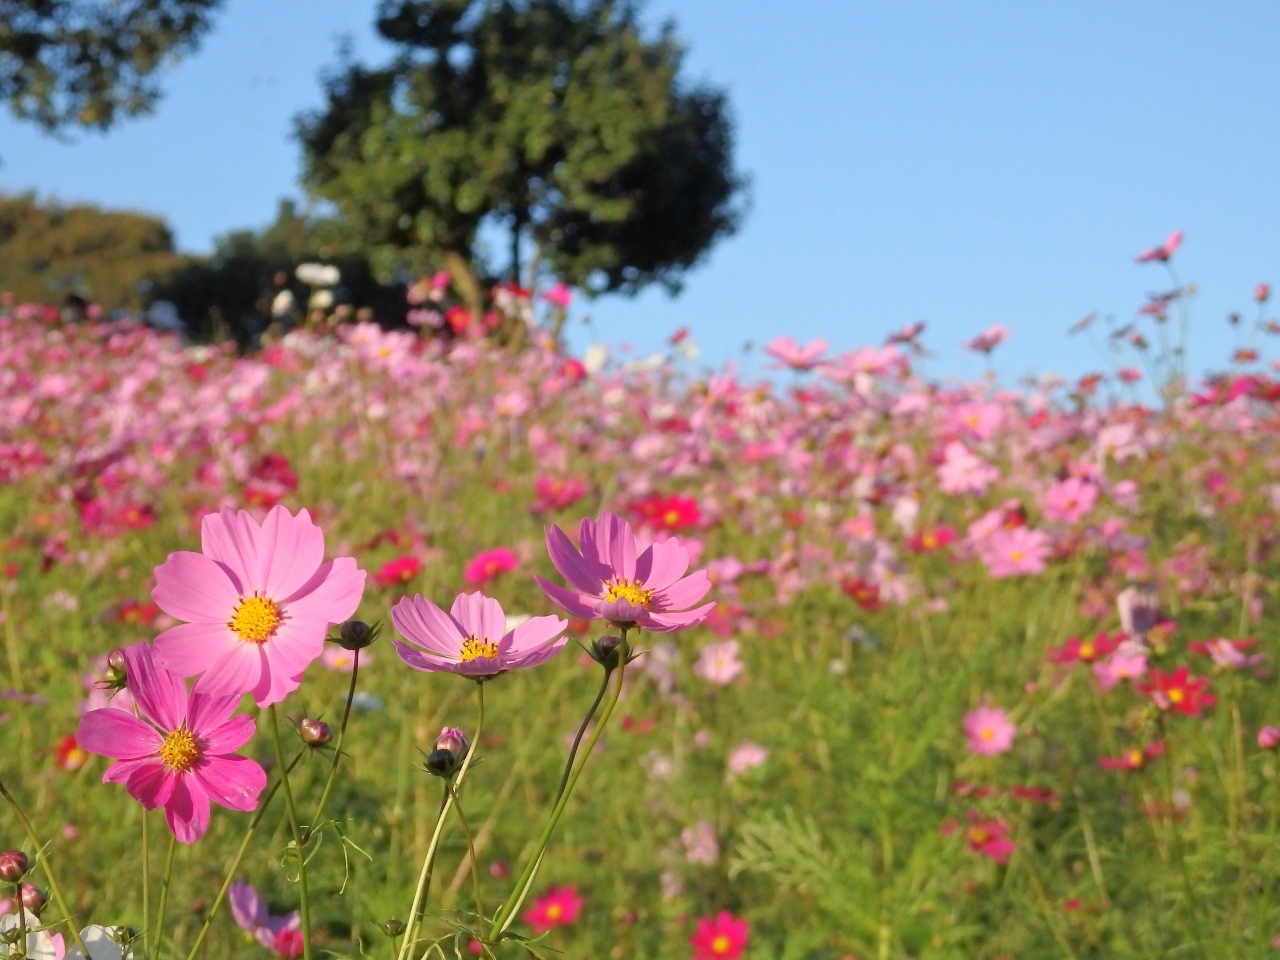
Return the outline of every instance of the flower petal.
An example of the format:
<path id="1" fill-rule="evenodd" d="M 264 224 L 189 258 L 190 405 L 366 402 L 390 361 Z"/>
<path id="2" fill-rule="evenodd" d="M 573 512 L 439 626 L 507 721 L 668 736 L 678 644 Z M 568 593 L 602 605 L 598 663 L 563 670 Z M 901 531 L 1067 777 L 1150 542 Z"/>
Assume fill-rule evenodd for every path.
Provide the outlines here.
<path id="1" fill-rule="evenodd" d="M 121 710 L 106 708 L 88 712 L 81 720 L 75 735 L 78 744 L 90 752 L 115 759 L 133 759 L 155 756 L 163 743 L 163 737 L 153 728 L 139 719 Z"/>
<path id="2" fill-rule="evenodd" d="M 228 623 L 241 595 L 225 568 L 204 555 L 188 551 L 170 553 L 167 560 L 153 570 L 158 584 L 152 592 L 153 599 L 164 612 L 180 620 L 201 623 Z"/>
<path id="3" fill-rule="evenodd" d="M 450 659 L 432 654 L 391 638 L 399 656 L 406 665 L 414 669 L 425 672 L 452 672 L 459 661 L 455 658 Z"/>
<path id="4" fill-rule="evenodd" d="M 210 744 L 221 729 L 230 723 L 238 723 L 241 717 L 231 718 L 240 702 L 242 695 L 218 696 L 211 696 L 201 693 L 193 693 L 190 698 L 187 717 L 187 727 L 195 735 Z M 204 752 L 216 753 L 233 751 L 239 747 L 232 747 L 228 750 L 219 750 L 207 745 Z"/>
<path id="5" fill-rule="evenodd" d="M 273 598 L 290 597 L 311 580 L 324 560 L 324 540 L 322 531 L 311 519 L 309 512 L 302 508 L 295 517 L 283 505 L 275 505 L 267 515 L 258 538 L 258 578 L 264 595 Z"/>
<path id="6" fill-rule="evenodd" d="M 359 569 L 354 558 L 342 557 L 320 566 L 306 582 L 284 600 L 288 615 L 313 619 L 322 619 L 331 624 L 341 623 L 350 618 L 359 606 L 365 586 L 366 572 Z"/>
<path id="7" fill-rule="evenodd" d="M 658 633 L 666 633 L 675 632 L 701 623 L 717 604 L 713 602 L 688 611 L 680 612 L 671 611 L 659 613 L 646 613 L 636 621 L 640 627 Z"/>
<path id="8" fill-rule="evenodd" d="M 258 540 L 260 529 L 256 521 L 244 510 L 238 514 L 229 507 L 224 507 L 219 513 L 207 515 L 202 522 L 202 550 L 205 556 L 225 565 L 233 579 L 239 596 L 247 596 L 260 587 L 256 580 L 259 567 L 258 554 Z"/>
<path id="9" fill-rule="evenodd" d="M 182 679 L 169 671 L 162 663 L 154 647 L 146 643 L 137 643 L 125 649 L 126 668 L 130 692 L 142 715 L 153 722 L 163 731 L 172 731 L 182 725 L 186 719 L 187 699 L 186 685 Z"/>
<path id="10" fill-rule="evenodd" d="M 392 621 L 398 631 L 411 642 L 442 656 L 457 658 L 465 635 L 461 625 L 432 602 L 420 595 L 409 598 L 403 598 L 392 609 Z"/>
<path id="11" fill-rule="evenodd" d="M 258 763 L 246 757 L 231 755 L 218 757 L 204 757 L 200 763 L 193 767 L 191 773 L 201 784 L 211 800 L 226 808 L 246 812 L 256 809 L 259 796 L 266 785 L 267 779 L 265 772 Z"/>
<path id="12" fill-rule="evenodd" d="M 597 619 L 600 615 L 595 611 L 594 598 L 584 596 L 551 583 L 536 575 L 535 580 L 551 601 L 563 609 L 572 616 L 590 619 Z"/>
<path id="13" fill-rule="evenodd" d="M 499 642 L 506 632 L 506 621 L 500 602 L 476 592 L 470 594 L 462 593 L 457 596 L 451 609 L 450 614 L 462 627 L 466 633 L 484 640 Z"/>
<path id="14" fill-rule="evenodd" d="M 190 677 L 204 672 L 229 651 L 239 647 L 243 642 L 223 623 L 186 623 L 170 628 L 156 637 L 154 644 L 158 655 L 167 669 L 181 677 Z"/>
<path id="15" fill-rule="evenodd" d="M 154 809 L 166 803 L 176 786 L 178 775 L 157 759 L 153 761 L 141 763 L 131 770 L 125 783 L 127 792 L 147 810 Z"/>
<path id="16" fill-rule="evenodd" d="M 555 657 L 566 645 L 569 638 L 565 635 L 539 649 L 530 650 L 508 662 L 508 669 L 522 669 L 540 665 Z"/>
<path id="17" fill-rule="evenodd" d="M 266 922 L 268 913 L 259 893 L 253 886 L 242 880 L 236 880 L 231 885 L 228 892 L 228 901 L 234 921 L 241 929 L 252 932 L 260 925 Z"/>
<path id="18" fill-rule="evenodd" d="M 665 541 L 652 543 L 637 559 L 636 570 L 636 577 L 647 589 L 655 592 L 663 590 L 684 576 L 689 564 L 689 554 L 687 549 L 679 543 L 678 538 L 672 537 Z"/>
<path id="19" fill-rule="evenodd" d="M 554 567 L 574 588 L 589 595 L 598 595 L 604 592 L 603 581 L 574 546 L 566 534 L 557 525 L 547 528 L 545 535 L 547 551 Z"/>
<path id="20" fill-rule="evenodd" d="M 254 689 L 267 669 L 265 654 L 260 644 L 242 641 L 229 649 L 212 665 L 201 674 L 192 691 L 212 697 L 239 696 Z"/>
<path id="21" fill-rule="evenodd" d="M 605 511 L 596 522 L 584 519 L 580 531 L 580 541 L 583 557 L 595 556 L 601 565 L 608 568 L 608 574 L 601 579 L 607 579 L 611 576 L 631 580 L 635 577 L 636 552 L 633 533 L 628 523 L 610 511 Z"/>
<path id="22" fill-rule="evenodd" d="M 702 599 L 712 587 L 705 570 L 700 570 L 660 590 L 655 591 L 653 599 L 655 612 L 660 612 L 688 608 Z"/>
<path id="23" fill-rule="evenodd" d="M 177 776 L 174 790 L 165 805 L 166 821 L 179 843 L 192 844 L 199 840 L 207 830 L 210 813 L 209 796 L 201 783 L 194 777 L 188 774 Z"/>
<path id="24" fill-rule="evenodd" d="M 553 615 L 534 617 L 518 625 L 510 634 L 511 641 L 504 653 L 517 658 L 531 651 L 544 647 L 562 633 L 568 625 L 568 622 Z"/>

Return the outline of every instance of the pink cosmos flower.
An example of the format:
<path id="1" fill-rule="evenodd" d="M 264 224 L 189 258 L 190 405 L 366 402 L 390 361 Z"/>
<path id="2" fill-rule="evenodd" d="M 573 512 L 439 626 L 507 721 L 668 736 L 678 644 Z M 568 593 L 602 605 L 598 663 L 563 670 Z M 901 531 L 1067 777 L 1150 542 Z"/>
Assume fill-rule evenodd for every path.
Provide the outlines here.
<path id="1" fill-rule="evenodd" d="M 1179 230 L 1174 230 L 1162 245 L 1145 250 L 1135 258 L 1135 262 L 1141 263 L 1150 262 L 1167 262 L 1179 247 L 1183 239 L 1183 232 Z"/>
<path id="2" fill-rule="evenodd" d="M 299 912 L 295 910 L 284 916 L 271 916 L 254 886 L 238 879 L 229 887 L 228 900 L 234 920 L 239 927 L 254 935 L 258 942 L 278 956 L 292 960 L 303 953 L 303 939 Z"/>
<path id="3" fill-rule="evenodd" d="M 464 572 L 464 579 L 467 584 L 476 587 L 482 587 L 502 573 L 514 570 L 517 565 L 517 558 L 514 552 L 506 548 L 494 548 L 477 554 L 466 566 Z"/>
<path id="4" fill-rule="evenodd" d="M 971 752 L 981 755 L 995 755 L 1006 752 L 1011 749 L 1016 733 L 1016 725 L 1010 721 L 1006 712 L 999 708 L 984 705 L 967 714 L 964 719 L 964 732 L 969 739 L 968 746 Z"/>
<path id="5" fill-rule="evenodd" d="M 738 656 L 740 648 L 739 642 L 735 640 L 710 643 L 703 648 L 699 657 L 692 669 L 694 674 L 710 683 L 725 687 L 741 675 L 745 668 Z"/>
<path id="6" fill-rule="evenodd" d="M 1257 742 L 1260 748 L 1268 750 L 1273 750 L 1280 746 L 1280 730 L 1274 726 L 1268 725 L 1260 729 L 1257 735 Z"/>
<path id="7" fill-rule="evenodd" d="M 243 714 L 232 716 L 241 694 L 220 697 L 188 692 L 183 680 L 165 669 L 152 645 L 141 643 L 125 649 L 128 684 L 142 719 L 114 708 L 91 711 L 82 718 L 75 738 L 86 750 L 118 760 L 103 774 L 103 782 L 124 783 L 129 794 L 148 810 L 164 806 L 167 823 L 180 843 L 195 843 L 208 827 L 211 800 L 228 809 L 254 811 L 267 778 L 260 764 L 235 753 L 249 741 L 256 730 L 253 719 Z"/>
<path id="8" fill-rule="evenodd" d="M 727 769 L 730 776 L 738 776 L 765 763 L 769 755 L 769 751 L 766 747 L 750 742 L 745 742 L 734 747 L 728 756 Z"/>
<path id="9" fill-rule="evenodd" d="M 541 295 L 543 300 L 563 310 L 568 308 L 572 301 L 573 296 L 572 291 L 563 281 L 559 281 L 548 290 Z"/>
<path id="10" fill-rule="evenodd" d="M 324 563 L 324 536 L 305 509 L 292 516 L 284 506 L 275 506 L 261 526 L 246 512 L 235 513 L 227 507 L 202 521 L 202 553 L 174 552 L 155 572 L 157 584 L 152 597 L 164 612 L 184 622 L 155 638 L 156 651 L 168 669 L 184 677 L 199 675 L 194 691 L 211 696 L 229 696 L 252 692 L 259 707 L 273 705 L 298 688 L 305 668 L 321 654 L 328 628 L 353 616 L 364 590 L 365 574 L 349 556 Z"/>
<path id="11" fill-rule="evenodd" d="M 720 844 L 715 826 L 708 821 L 702 820 L 694 825 L 683 829 L 681 833 L 681 841 L 685 848 L 687 862 L 705 865 L 714 865 L 720 855 Z"/>
<path id="12" fill-rule="evenodd" d="M 795 370 L 804 371 L 811 370 L 821 362 L 821 357 L 828 347 L 827 341 L 821 338 L 815 339 L 802 347 L 790 336 L 780 336 L 771 341 L 765 348 L 765 352 L 779 360 L 782 364 Z"/>
<path id="13" fill-rule="evenodd" d="M 1010 331 L 1002 325 L 996 324 L 964 343 L 963 346 L 970 351 L 988 354 L 1009 337 Z"/>
<path id="14" fill-rule="evenodd" d="M 1000 476 L 998 469 L 969 451 L 963 444 L 954 441 L 946 445 L 943 453 L 944 459 L 937 471 L 940 490 L 944 493 L 956 495 L 968 493 L 982 495 Z"/>
<path id="15" fill-rule="evenodd" d="M 1048 538 L 1044 532 L 1023 527 L 998 530 L 990 535 L 982 545 L 982 558 L 991 577 L 999 579 L 1022 575 L 1035 575 L 1043 572 L 1049 549 Z"/>
<path id="16" fill-rule="evenodd" d="M 1136 643 L 1125 643 L 1108 659 L 1095 662 L 1092 668 L 1102 690 L 1109 691 L 1123 681 L 1141 679 L 1147 672 L 1147 656 L 1145 647 Z"/>
<path id="17" fill-rule="evenodd" d="M 583 480 L 573 476 L 561 478 L 542 475 L 536 477 L 534 482 L 535 502 L 532 508 L 535 512 L 549 512 L 553 510 L 565 509 L 584 497 L 588 491 L 588 484 Z"/>
<path id="18" fill-rule="evenodd" d="M 337 645 L 327 644 L 320 657 L 321 664 L 328 669 L 340 673 L 349 674 L 353 672 L 355 664 L 355 652 Z M 363 668 L 373 663 L 373 657 L 368 650 L 361 650 L 360 655 L 360 664 Z"/>
<path id="19" fill-rule="evenodd" d="M 1046 491 L 1041 501 L 1042 510 L 1049 519 L 1068 524 L 1075 524 L 1092 510 L 1098 499 L 1098 489 L 1093 483 L 1078 477 L 1071 477 L 1051 485 Z"/>
<path id="20" fill-rule="evenodd" d="M 656 632 L 674 632 L 701 623 L 715 607 L 714 602 L 683 610 L 702 599 L 712 586 L 705 570 L 684 576 L 690 562 L 688 549 L 675 537 L 653 543 L 638 554 L 631 525 L 608 510 L 596 520 L 582 519 L 579 532 L 580 550 L 574 546 L 566 534 L 555 525 L 547 529 L 546 542 L 552 563 L 573 589 L 561 588 L 539 577 L 535 578 L 549 598 L 572 616 L 590 619 L 604 619 L 619 625 L 636 626 Z"/>
<path id="21" fill-rule="evenodd" d="M 524 913 L 523 918 L 533 929 L 536 935 L 544 934 L 557 926 L 566 926 L 574 923 L 585 901 L 577 892 L 575 886 L 567 885 L 563 887 L 551 887 L 545 895 L 535 898 L 532 907 Z"/>
<path id="22" fill-rule="evenodd" d="M 396 628 L 410 643 L 392 639 L 400 658 L 411 668 L 426 672 L 450 672 L 480 680 L 491 678 L 509 670 L 537 666 L 550 660 L 566 645 L 568 638 L 562 635 L 567 623 L 555 616 L 532 617 L 507 632 L 505 615 L 498 601 L 477 593 L 457 595 L 449 614 L 421 595 L 402 599 L 392 608 L 392 619 Z"/>

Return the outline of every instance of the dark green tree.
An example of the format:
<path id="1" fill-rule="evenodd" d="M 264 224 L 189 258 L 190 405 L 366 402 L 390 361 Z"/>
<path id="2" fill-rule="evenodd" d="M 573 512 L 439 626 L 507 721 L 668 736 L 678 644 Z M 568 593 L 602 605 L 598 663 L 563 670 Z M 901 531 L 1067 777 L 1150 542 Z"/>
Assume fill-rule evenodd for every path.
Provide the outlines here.
<path id="1" fill-rule="evenodd" d="M 733 233 L 740 219 L 743 180 L 732 166 L 733 133 L 723 92 L 686 83 L 679 76 L 683 52 L 669 23 L 654 38 L 644 36 L 634 4 L 604 0 L 382 0 L 376 29 L 401 50 L 390 64 L 376 69 L 348 62 L 327 79 L 328 106 L 299 120 L 306 184 L 314 194 L 335 204 L 347 225 L 369 244 L 382 270 L 421 269 L 442 258 L 464 287 L 482 266 L 476 242 L 485 223 L 502 223 L 509 235 L 506 274 L 519 281 L 544 269 L 590 292 L 634 292 L 655 281 L 674 291 L 717 239 Z"/>
<path id="2" fill-rule="evenodd" d="M 33 120 L 50 132 L 73 126 L 106 129 L 121 116 L 132 116 L 149 111 L 159 96 L 156 73 L 178 55 L 194 49 L 223 0 L 0 0 L 0 95 L 20 119 Z"/>

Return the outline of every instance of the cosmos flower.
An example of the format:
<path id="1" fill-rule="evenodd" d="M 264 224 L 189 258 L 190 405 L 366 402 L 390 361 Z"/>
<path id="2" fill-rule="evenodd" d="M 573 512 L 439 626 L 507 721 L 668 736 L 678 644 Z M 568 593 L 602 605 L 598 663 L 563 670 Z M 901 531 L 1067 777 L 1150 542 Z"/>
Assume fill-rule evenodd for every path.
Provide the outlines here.
<path id="1" fill-rule="evenodd" d="M 474 587 L 482 587 L 503 573 L 513 571 L 517 565 L 517 558 L 515 553 L 509 549 L 500 547 L 480 552 L 466 564 L 464 571 L 464 579 L 467 584 Z"/>
<path id="2" fill-rule="evenodd" d="M 373 578 L 376 585 L 381 588 L 385 589 L 406 584 L 412 581 L 421 572 L 422 564 L 418 558 L 410 555 L 402 555 L 382 565 Z"/>
<path id="3" fill-rule="evenodd" d="M 1217 698 L 1206 690 L 1209 684 L 1208 678 L 1197 678 L 1189 674 L 1187 666 L 1179 666 L 1170 674 L 1158 668 L 1151 668 L 1148 682 L 1136 685 L 1138 690 L 1149 695 L 1154 703 L 1162 710 L 1173 710 L 1187 716 L 1196 717 L 1206 708 L 1216 704 Z"/>
<path id="4" fill-rule="evenodd" d="M 1003 709 L 984 705 L 965 715 L 963 727 L 968 740 L 968 747 L 971 752 L 981 755 L 995 755 L 1006 752 L 1011 749 L 1016 733 L 1016 727 Z"/>
<path id="5" fill-rule="evenodd" d="M 241 694 L 219 697 L 187 692 L 186 684 L 162 665 L 156 652 L 149 644 L 137 644 L 125 650 L 127 677 L 140 717 L 112 708 L 91 711 L 81 719 L 76 738 L 86 750 L 118 760 L 103 774 L 103 782 L 125 784 L 126 790 L 148 810 L 164 806 L 166 821 L 180 843 L 195 843 L 208 827 L 211 801 L 233 810 L 253 811 L 267 778 L 260 764 L 235 753 L 253 737 L 256 723 L 247 714 L 233 715 Z"/>
<path id="6" fill-rule="evenodd" d="M 1135 262 L 1139 263 L 1154 262 L 1167 262 L 1181 245 L 1184 236 L 1182 230 L 1174 230 L 1167 238 L 1165 242 L 1159 246 L 1147 249 L 1135 257 Z"/>
<path id="7" fill-rule="evenodd" d="M 781 336 L 772 340 L 765 348 L 765 353 L 779 360 L 783 366 L 799 371 L 807 371 L 817 366 L 828 347 L 827 341 L 821 338 L 815 339 L 802 347 L 790 336 Z"/>
<path id="8" fill-rule="evenodd" d="M 1010 530 L 998 530 L 990 535 L 982 545 L 981 555 L 991 577 L 997 579 L 1038 574 L 1044 571 L 1049 550 L 1048 538 L 1044 532 L 1023 527 Z"/>
<path id="9" fill-rule="evenodd" d="M 283 916 L 272 916 L 268 911 L 257 890 L 246 882 L 237 879 L 231 885 L 228 892 L 228 900 L 234 920 L 240 928 L 254 935 L 258 942 L 279 957 L 291 959 L 300 956 L 303 951 L 303 937 L 299 912 L 295 910 Z"/>
<path id="10" fill-rule="evenodd" d="M 705 645 L 692 669 L 694 674 L 707 682 L 720 686 L 726 686 L 738 678 L 746 668 L 739 658 L 740 643 L 734 639 Z"/>
<path id="11" fill-rule="evenodd" d="M 558 926 L 568 926 L 575 922 L 585 900 L 578 894 L 575 886 L 568 885 L 561 887 L 552 886 L 542 897 L 535 897 L 531 908 L 523 914 L 523 920 L 533 928 L 535 935 L 541 935 Z"/>
<path id="12" fill-rule="evenodd" d="M 563 648 L 569 638 L 563 635 L 567 622 L 555 616 L 530 617 L 508 631 L 506 617 L 499 602 L 476 592 L 457 596 L 448 614 L 421 595 L 402 599 L 392 609 L 393 624 L 409 643 L 393 640 L 401 660 L 411 668 L 426 672 L 451 672 L 477 679 L 488 679 L 510 670 L 531 667 L 547 662 Z"/>
<path id="13" fill-rule="evenodd" d="M 705 917 L 698 920 L 694 934 L 689 938 L 694 950 L 693 960 L 736 960 L 741 956 L 749 941 L 749 924 L 746 920 L 737 918 L 728 911 L 720 911 L 714 919 Z"/>
<path id="14" fill-rule="evenodd" d="M 235 513 L 228 508 L 205 517 L 202 524 L 202 553 L 175 552 L 156 571 L 155 603 L 167 614 L 185 622 L 156 637 L 156 650 L 166 668 L 183 677 L 199 675 L 194 692 L 219 697 L 252 692 L 259 707 L 271 706 L 298 688 L 305 668 L 322 653 L 328 628 L 353 616 L 364 590 L 365 574 L 349 556 L 324 563 L 324 537 L 305 509 L 293 516 L 282 506 L 275 506 L 261 525 L 246 512 Z"/>
<path id="15" fill-rule="evenodd" d="M 689 550 L 676 538 L 655 542 L 638 554 L 631 526 L 612 512 L 604 512 L 598 520 L 584 519 L 579 530 L 580 551 L 557 525 L 546 531 L 547 548 L 553 565 L 574 589 L 561 588 L 537 576 L 536 580 L 551 600 L 571 615 L 588 619 L 604 619 L 621 626 L 636 626 L 656 632 L 673 632 L 701 623 L 715 606 L 714 602 L 686 610 L 709 592 L 711 584 L 705 570 L 684 577 L 689 563 Z"/>

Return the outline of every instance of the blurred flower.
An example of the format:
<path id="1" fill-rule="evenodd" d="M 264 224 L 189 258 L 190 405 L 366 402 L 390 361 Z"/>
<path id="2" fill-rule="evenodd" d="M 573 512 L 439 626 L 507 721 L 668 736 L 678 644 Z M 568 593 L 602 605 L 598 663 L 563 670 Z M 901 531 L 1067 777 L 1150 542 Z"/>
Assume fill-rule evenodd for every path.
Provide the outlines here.
<path id="1" fill-rule="evenodd" d="M 996 324 L 962 344 L 967 350 L 989 354 L 1010 336 L 1010 331 L 1002 325 Z"/>
<path id="2" fill-rule="evenodd" d="M 1165 752 L 1165 744 L 1158 742 L 1153 742 L 1140 749 L 1136 748 L 1131 749 L 1118 757 L 1105 757 L 1099 758 L 1099 765 L 1105 769 L 1114 770 L 1133 770 L 1140 769 L 1150 760 L 1162 756 Z"/>
<path id="3" fill-rule="evenodd" d="M 376 585 L 384 589 L 409 583 L 421 572 L 422 564 L 418 558 L 408 555 L 403 555 L 383 564 L 373 578 Z"/>
<path id="4" fill-rule="evenodd" d="M 271 916 L 256 889 L 244 881 L 238 880 L 231 884 L 228 893 L 228 901 L 235 922 L 242 929 L 254 935 L 258 942 L 278 956 L 285 958 L 297 958 L 303 951 L 303 937 L 299 912 L 295 910 L 283 916 Z"/>
<path id="5" fill-rule="evenodd" d="M 464 579 L 467 584 L 474 587 L 483 587 L 502 573 L 509 572 L 517 567 L 517 558 L 514 552 L 509 549 L 499 547 L 479 553 L 467 563 L 464 572 Z"/>
<path id="6" fill-rule="evenodd" d="M 783 366 L 799 371 L 809 371 L 821 362 L 821 357 L 828 347 L 827 341 L 821 338 L 813 340 L 802 348 L 795 340 L 788 336 L 780 336 L 771 341 L 765 348 L 765 353 L 779 360 Z"/>
<path id="7" fill-rule="evenodd" d="M 1152 262 L 1167 262 L 1180 246 L 1183 239 L 1183 232 L 1179 230 L 1174 230 L 1162 245 L 1148 249 L 1139 254 L 1134 260 L 1139 263 Z"/>
<path id="8" fill-rule="evenodd" d="M 730 753 L 727 764 L 729 776 L 737 776 L 763 765 L 769 756 L 768 749 L 758 744 L 747 742 L 734 746 Z"/>
<path id="9" fill-rule="evenodd" d="M 1035 575 L 1044 571 L 1049 550 L 1048 537 L 1041 531 L 1021 527 L 1011 530 L 997 530 L 982 545 L 981 555 L 991 577 L 998 579 L 1024 575 Z"/>
<path id="10" fill-rule="evenodd" d="M 698 920 L 695 932 L 690 938 L 690 942 L 694 949 L 693 960 L 738 960 L 749 942 L 749 923 L 745 920 L 737 918 L 727 911 L 722 911 L 713 919 L 704 917 Z"/>
<path id="11" fill-rule="evenodd" d="M 1257 743 L 1260 748 L 1268 750 L 1273 750 L 1280 746 L 1280 731 L 1277 727 L 1268 725 L 1260 729 L 1257 735 Z"/>
<path id="12" fill-rule="evenodd" d="M 1047 658 L 1051 663 L 1060 664 L 1079 662 L 1091 663 L 1114 652 L 1124 639 L 1124 634 L 1109 635 L 1106 631 L 1101 631 L 1094 638 L 1083 640 L 1077 637 L 1070 637 L 1062 647 L 1048 647 Z"/>
<path id="13" fill-rule="evenodd" d="M 67 735 L 59 740 L 56 750 L 56 766 L 60 769 L 68 771 L 77 771 L 87 762 L 89 755 L 79 743 L 74 735 Z"/>
<path id="14" fill-rule="evenodd" d="M 1005 865 L 1016 848 L 1016 844 L 1007 837 L 1010 831 L 1009 824 L 1000 819 L 985 819 L 975 811 L 969 811 L 966 816 L 969 825 L 963 828 L 962 836 L 965 842 L 973 852 L 985 856 L 999 864 Z M 944 836 L 949 835 L 960 829 L 960 824 L 952 820 L 943 825 L 941 832 Z"/>
<path id="15" fill-rule="evenodd" d="M 719 840 L 714 825 L 703 819 L 691 827 L 684 828 L 681 833 L 681 840 L 685 848 L 686 861 L 709 866 L 716 862 L 720 854 Z"/>
<path id="16" fill-rule="evenodd" d="M 535 935 L 541 935 L 558 926 L 567 926 L 574 923 L 585 901 L 578 893 L 575 886 L 568 885 L 561 887 L 552 886 L 542 897 L 535 897 L 531 908 L 523 914 L 523 920 L 533 928 Z"/>
<path id="17" fill-rule="evenodd" d="M 352 673 L 355 663 L 355 652 L 334 644 L 327 644 L 320 658 L 322 665 L 331 670 L 341 673 Z M 362 667 L 368 666 L 373 660 L 372 655 L 365 651 L 361 651 L 360 662 Z"/>
<path id="18" fill-rule="evenodd" d="M 1006 752 L 1011 749 L 1016 733 L 1016 725 L 1010 721 L 1006 712 L 999 708 L 984 705 L 965 715 L 963 726 L 965 734 L 969 738 L 968 747 L 971 752 L 982 755 L 995 755 Z"/>
<path id="19" fill-rule="evenodd" d="M 559 281 L 542 295 L 542 299 L 563 311 L 570 306 L 573 296 L 572 291 L 563 281 Z"/>
<path id="20" fill-rule="evenodd" d="M 1149 682 L 1137 685 L 1137 689 L 1149 695 L 1154 703 L 1162 710 L 1174 710 L 1187 716 L 1197 717 L 1206 708 L 1217 703 L 1216 697 L 1206 691 L 1210 681 L 1206 678 L 1196 678 L 1190 675 L 1187 667 L 1179 666 L 1170 674 L 1156 668 L 1151 669 Z"/>
<path id="21" fill-rule="evenodd" d="M 692 669 L 694 674 L 710 683 L 722 686 L 730 684 L 742 674 L 745 668 L 738 656 L 741 644 L 735 640 L 707 644 L 702 650 Z"/>
<path id="22" fill-rule="evenodd" d="M 341 277 L 339 269 L 335 266 L 315 263 L 302 263 L 296 269 L 295 274 L 299 280 L 311 286 L 328 287 L 334 286 L 339 282 Z"/>

